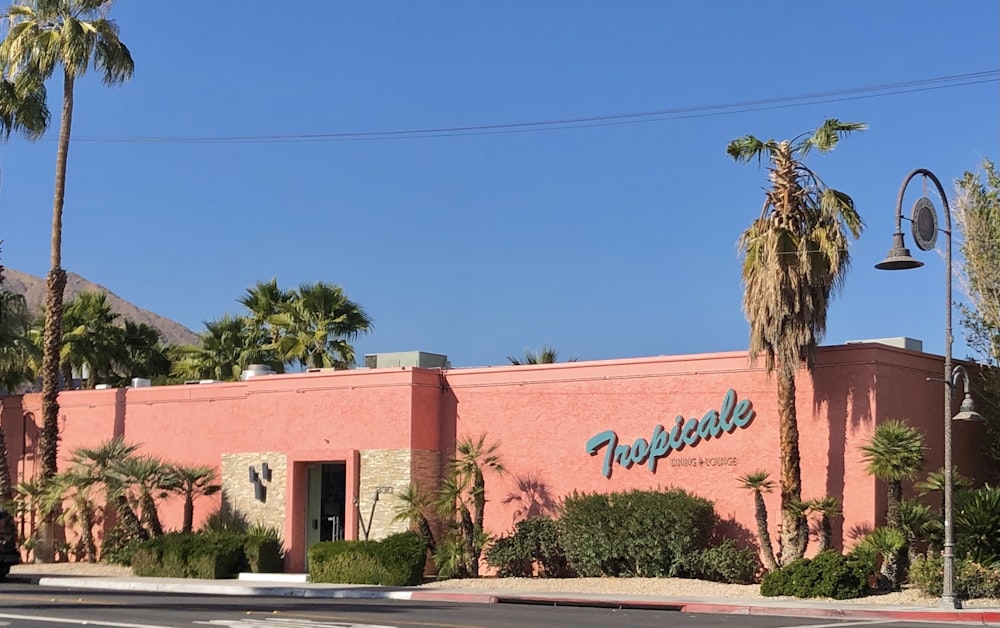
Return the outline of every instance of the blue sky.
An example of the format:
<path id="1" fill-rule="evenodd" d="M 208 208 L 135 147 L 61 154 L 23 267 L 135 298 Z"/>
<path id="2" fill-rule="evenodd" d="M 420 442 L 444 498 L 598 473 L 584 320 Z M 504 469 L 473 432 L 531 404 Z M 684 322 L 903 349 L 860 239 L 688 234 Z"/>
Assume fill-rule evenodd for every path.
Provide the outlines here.
<path id="1" fill-rule="evenodd" d="M 508 355 L 551 343 L 563 356 L 590 359 L 739 350 L 748 343 L 735 240 L 760 211 L 767 172 L 726 157 L 727 141 L 746 133 L 785 139 L 831 118 L 869 123 L 870 131 L 847 138 L 832 154 L 811 156 L 809 162 L 829 184 L 852 195 L 868 227 L 852 250 L 853 268 L 832 309 L 826 343 L 903 334 L 922 339 L 928 351 L 943 351 L 944 267 L 939 254 L 923 253 L 924 269 L 895 274 L 873 270 L 890 245 L 896 194 L 905 174 L 918 166 L 935 171 L 951 192 L 953 179 L 997 154 L 1000 143 L 1000 88 L 997 81 L 861 99 L 826 98 L 808 105 L 562 130 L 370 141 L 234 143 L 107 142 L 85 138 L 262 136 L 418 129 L 551 120 L 737 103 L 988 71 L 1000 67 L 1000 4 L 976 1 L 737 2 L 733 1 L 336 2 L 304 0 L 233 12 L 233 3 L 202 3 L 194 14 L 184 3 L 120 1 L 113 14 L 136 61 L 136 77 L 123 87 L 107 89 L 91 74 L 78 83 L 64 222 L 64 267 L 199 332 L 203 322 L 240 309 L 235 300 L 256 281 L 276 277 L 284 287 L 321 280 L 340 284 L 375 318 L 374 332 L 356 342 L 358 354 L 416 349 L 447 354 L 456 366 L 502 364 Z M 0 148 L 3 261 L 7 266 L 42 276 L 48 268 L 56 121 L 50 138 L 31 144 L 16 138 Z M 49 86 L 53 112 L 59 112 L 60 85 Z M 921 189 L 914 184 L 904 206 L 907 212 Z M 956 355 L 966 354 L 957 329 Z"/>

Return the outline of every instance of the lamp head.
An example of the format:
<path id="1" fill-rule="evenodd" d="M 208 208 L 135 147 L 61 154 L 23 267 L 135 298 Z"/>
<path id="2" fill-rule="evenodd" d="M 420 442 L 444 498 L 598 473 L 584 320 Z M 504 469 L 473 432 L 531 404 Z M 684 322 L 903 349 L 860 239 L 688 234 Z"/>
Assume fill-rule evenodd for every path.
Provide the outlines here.
<path id="1" fill-rule="evenodd" d="M 893 235 L 893 245 L 887 255 L 886 259 L 876 264 L 875 268 L 881 270 L 901 270 L 917 268 L 923 266 L 923 263 L 912 256 L 908 248 L 905 247 L 903 232 L 896 231 Z"/>
<path id="2" fill-rule="evenodd" d="M 966 393 L 965 397 L 960 407 L 959 413 L 952 417 L 952 420 L 957 421 L 961 421 L 984 422 L 985 420 L 983 416 L 976 412 L 973 401 L 970 394 Z"/>

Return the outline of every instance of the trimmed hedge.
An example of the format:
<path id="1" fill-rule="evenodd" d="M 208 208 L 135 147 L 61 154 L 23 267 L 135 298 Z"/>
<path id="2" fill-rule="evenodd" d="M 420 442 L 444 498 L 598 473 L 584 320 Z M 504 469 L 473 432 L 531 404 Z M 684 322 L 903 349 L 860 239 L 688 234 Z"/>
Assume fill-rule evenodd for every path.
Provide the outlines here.
<path id="1" fill-rule="evenodd" d="M 698 550 L 707 549 L 717 520 L 713 502 L 678 489 L 656 491 L 633 490 L 607 494 L 574 493 L 565 499 L 559 524 L 560 538 L 571 568 L 582 577 L 610 576 L 614 577 L 631 576 L 641 577 L 686 576 L 694 572 L 693 558 Z"/>
<path id="2" fill-rule="evenodd" d="M 283 553 L 279 542 L 270 539 L 242 534 L 222 533 L 169 533 L 144 541 L 136 546 L 130 561 L 134 574 L 143 577 L 160 577 L 214 579 L 236 578 L 241 571 L 268 572 L 281 572 L 283 565 Z"/>
<path id="3" fill-rule="evenodd" d="M 136 576 L 145 577 L 165 577 L 210 579 L 233 578 L 248 567 L 243 547 L 245 538 L 239 535 L 215 535 L 171 533 L 151 539 L 140 544 L 132 556 L 131 565 Z"/>
<path id="4" fill-rule="evenodd" d="M 486 562 L 492 567 L 496 568 L 500 577 L 565 577 L 572 574 L 558 536 L 558 527 L 556 522 L 549 517 L 539 516 L 526 519 L 517 523 L 512 534 L 499 537 L 486 552 Z"/>
<path id="5" fill-rule="evenodd" d="M 761 586 L 761 594 L 765 596 L 793 596 L 801 598 L 820 598 L 849 599 L 863 596 L 867 593 L 869 569 L 866 562 L 829 550 L 820 553 L 812 559 L 803 558 L 795 561 L 786 566 L 765 574 Z"/>
<path id="6" fill-rule="evenodd" d="M 372 584 L 395 586 L 415 585 L 421 583 L 427 555 L 427 547 L 422 537 L 413 531 L 391 535 L 380 541 L 333 541 L 314 544 L 308 551 L 310 580 L 317 583 Z"/>

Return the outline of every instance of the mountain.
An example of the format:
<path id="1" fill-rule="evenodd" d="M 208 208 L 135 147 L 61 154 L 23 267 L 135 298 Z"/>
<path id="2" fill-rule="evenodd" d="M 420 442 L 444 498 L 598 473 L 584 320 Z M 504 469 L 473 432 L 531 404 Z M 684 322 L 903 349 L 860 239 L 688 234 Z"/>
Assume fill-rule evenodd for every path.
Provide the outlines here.
<path id="1" fill-rule="evenodd" d="M 164 343 L 173 345 L 194 344 L 198 341 L 197 335 L 183 325 L 152 312 L 138 307 L 118 296 L 103 286 L 89 281 L 74 273 L 68 271 L 65 298 L 66 303 L 79 293 L 85 291 L 106 292 L 111 309 L 123 318 L 138 323 L 145 323 L 159 330 Z M 44 279 L 9 268 L 4 268 L 4 287 L 10 291 L 24 295 L 30 310 L 41 313 L 41 307 L 45 300 L 46 284 Z"/>

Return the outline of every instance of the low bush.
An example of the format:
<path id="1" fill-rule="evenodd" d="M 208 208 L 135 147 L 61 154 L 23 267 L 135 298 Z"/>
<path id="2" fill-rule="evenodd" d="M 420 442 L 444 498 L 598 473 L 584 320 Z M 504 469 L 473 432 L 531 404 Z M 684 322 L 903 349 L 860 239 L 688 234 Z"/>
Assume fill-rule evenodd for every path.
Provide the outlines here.
<path id="1" fill-rule="evenodd" d="M 786 566 L 765 574 L 761 586 L 761 594 L 765 596 L 792 596 L 802 598 L 820 598 L 847 599 L 859 597 L 867 593 L 867 567 L 864 563 L 842 555 L 835 551 L 824 551 L 812 559 L 799 559 Z"/>
<path id="2" fill-rule="evenodd" d="M 540 516 L 526 519 L 517 523 L 512 534 L 499 537 L 486 552 L 486 562 L 497 570 L 499 577 L 565 577 L 572 574 L 559 539 L 557 523 L 549 517 Z"/>
<path id="3" fill-rule="evenodd" d="M 233 578 L 248 567 L 244 548 L 245 538 L 241 535 L 170 533 L 139 543 L 132 557 L 131 564 L 135 575 L 143 577 L 165 577 L 210 579 Z"/>
<path id="4" fill-rule="evenodd" d="M 134 554 L 142 541 L 131 536 L 123 526 L 117 525 L 107 531 L 101 544 L 100 557 L 102 561 L 126 566 L 130 565 Z"/>
<path id="5" fill-rule="evenodd" d="M 309 548 L 309 574 L 312 582 L 355 584 L 373 584 L 397 586 L 414 585 L 421 582 L 427 555 L 426 544 L 420 535 L 413 532 L 407 532 L 389 536 L 381 541 L 335 541 L 318 543 Z"/>
<path id="6" fill-rule="evenodd" d="M 962 558 L 955 561 L 954 588 L 956 596 L 962 599 L 985 598 L 1000 598 L 1000 566 L 985 566 L 971 560 Z M 911 564 L 909 582 L 928 596 L 938 597 L 942 594 L 943 582 L 943 558 L 939 556 L 932 557 L 920 556 Z"/>
<path id="7" fill-rule="evenodd" d="M 637 576 L 644 577 L 683 576 L 692 574 L 692 560 L 697 551 L 708 547 L 717 519 L 712 502 L 679 489 L 655 491 L 633 490 L 608 494 L 583 494 L 575 492 L 564 500 L 563 513 L 559 521 L 559 535 L 570 567 L 581 576 Z"/>
<path id="8" fill-rule="evenodd" d="M 710 581 L 734 584 L 750 584 L 758 581 L 758 577 L 762 567 L 756 550 L 748 548 L 739 548 L 733 540 L 727 538 L 719 545 L 699 551 L 693 556 L 690 567 L 692 576 Z"/>

